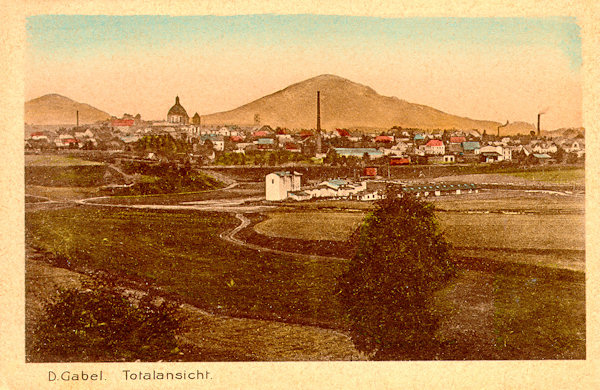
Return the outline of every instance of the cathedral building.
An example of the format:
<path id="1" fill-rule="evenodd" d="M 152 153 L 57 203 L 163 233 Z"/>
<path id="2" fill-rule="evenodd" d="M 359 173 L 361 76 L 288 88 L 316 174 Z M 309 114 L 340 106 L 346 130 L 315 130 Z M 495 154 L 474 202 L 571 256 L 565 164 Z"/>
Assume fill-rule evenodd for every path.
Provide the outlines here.
<path id="1" fill-rule="evenodd" d="M 168 112 L 167 117 L 167 122 L 176 124 L 187 125 L 189 122 L 189 117 L 186 111 L 179 101 L 179 97 L 177 96 L 175 101 L 175 105 L 172 106 Z"/>

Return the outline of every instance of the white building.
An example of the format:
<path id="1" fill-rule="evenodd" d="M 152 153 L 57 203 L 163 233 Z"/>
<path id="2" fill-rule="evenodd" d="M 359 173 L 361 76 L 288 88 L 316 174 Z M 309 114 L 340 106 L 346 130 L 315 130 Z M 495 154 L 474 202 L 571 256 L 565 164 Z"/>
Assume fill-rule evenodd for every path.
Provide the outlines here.
<path id="1" fill-rule="evenodd" d="M 534 152 L 540 154 L 552 154 L 557 153 L 558 148 L 557 147 L 554 143 L 548 142 L 544 142 L 546 143 L 539 143 L 534 146 L 533 149 Z"/>
<path id="2" fill-rule="evenodd" d="M 583 140 L 566 140 L 561 145 L 565 152 L 570 153 L 576 153 L 580 157 L 584 155 L 585 153 L 585 144 Z"/>
<path id="3" fill-rule="evenodd" d="M 265 179 L 266 181 L 266 201 L 280 201 L 286 199 L 288 196 L 288 192 L 293 191 L 299 191 L 301 186 L 301 178 L 302 174 L 294 171 L 293 173 L 280 171 L 268 174 Z"/>
<path id="4" fill-rule="evenodd" d="M 444 143 L 440 140 L 436 139 L 433 139 L 428 141 L 425 145 L 421 146 L 422 150 L 427 154 L 432 155 L 444 155 L 445 153 L 445 147 Z"/>
<path id="5" fill-rule="evenodd" d="M 490 154 L 494 154 L 497 156 L 489 161 L 507 161 L 512 159 L 512 152 L 511 148 L 499 146 L 493 146 L 489 145 L 479 148 L 479 154 L 485 155 Z"/>
<path id="6" fill-rule="evenodd" d="M 332 179 L 323 182 L 313 187 L 305 189 L 304 192 L 308 193 L 311 198 L 347 198 L 366 190 L 366 182 L 353 183 L 340 179 Z"/>

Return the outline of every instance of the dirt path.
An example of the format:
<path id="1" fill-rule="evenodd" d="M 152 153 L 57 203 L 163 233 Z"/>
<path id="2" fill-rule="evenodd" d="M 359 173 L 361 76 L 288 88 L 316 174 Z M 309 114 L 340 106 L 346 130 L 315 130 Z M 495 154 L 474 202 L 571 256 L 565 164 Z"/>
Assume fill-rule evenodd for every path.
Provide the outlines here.
<path id="1" fill-rule="evenodd" d="M 187 319 L 184 325 L 188 330 L 181 337 L 182 341 L 191 343 L 210 356 L 228 356 L 232 360 L 291 361 L 366 360 L 366 357 L 357 351 L 349 337 L 343 333 L 329 329 L 271 321 L 230 317 L 212 314 L 188 304 L 183 304 L 181 308 Z M 43 304 L 56 296 L 60 288 L 78 288 L 88 276 L 69 270 L 52 266 L 45 262 L 41 256 L 29 250 L 27 254 L 25 283 L 26 287 L 26 340 L 30 340 L 32 330 L 43 314 Z M 135 293 L 144 294 L 140 290 Z"/>
<path id="2" fill-rule="evenodd" d="M 236 213 L 235 216 L 242 222 L 237 227 L 230 231 L 221 233 L 219 237 L 231 243 L 261 252 L 265 252 L 288 256 L 308 261 L 313 261 L 317 260 L 324 261 L 337 261 L 348 262 L 349 259 L 337 257 L 306 254 L 302 254 L 297 252 L 292 252 L 279 250 L 248 243 L 235 237 L 238 232 L 249 226 L 251 222 L 247 217 L 240 213 Z"/>
<path id="3" fill-rule="evenodd" d="M 237 181 L 228 176 L 210 169 L 198 169 L 198 171 L 200 171 L 206 174 L 211 176 L 216 179 L 228 185 L 235 184 L 237 184 Z"/>
<path id="4" fill-rule="evenodd" d="M 107 167 L 108 169 L 112 170 L 123 177 L 123 179 L 129 183 L 135 181 L 135 175 L 128 174 L 126 173 L 117 166 L 113 164 L 108 164 Z"/>

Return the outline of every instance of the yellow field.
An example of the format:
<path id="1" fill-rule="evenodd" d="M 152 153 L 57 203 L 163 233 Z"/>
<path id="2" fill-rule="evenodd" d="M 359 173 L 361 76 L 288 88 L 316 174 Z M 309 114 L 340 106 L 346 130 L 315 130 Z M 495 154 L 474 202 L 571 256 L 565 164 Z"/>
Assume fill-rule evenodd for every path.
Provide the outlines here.
<path id="1" fill-rule="evenodd" d="M 486 258 L 496 260 L 540 265 L 585 271 L 585 228 L 584 199 L 581 195 L 568 197 L 536 193 L 522 193 L 518 196 L 503 198 L 485 197 L 461 198 L 460 202 L 449 198 L 436 203 L 438 220 L 447 240 L 464 256 Z M 346 241 L 360 225 L 367 211 L 329 211 L 322 209 L 287 213 L 282 211 L 270 213 L 267 220 L 257 224 L 254 228 L 257 232 L 269 236 L 296 239 Z"/>
<path id="2" fill-rule="evenodd" d="M 581 215 L 518 215 L 453 213 L 437 212 L 441 227 L 449 241 L 456 246 L 474 248 L 560 249 L 575 250 L 583 250 L 585 245 L 584 234 L 585 218 Z M 309 212 L 279 213 L 269 213 L 269 219 L 254 226 L 256 231 L 269 236 L 310 240 L 325 240 L 346 241 L 360 224 L 366 213 L 358 212 Z"/>
<path id="3" fill-rule="evenodd" d="M 292 238 L 308 240 L 323 240 L 344 241 L 348 239 L 353 232 L 360 224 L 366 213 L 358 212 L 345 212 L 309 211 L 307 212 L 299 212 L 287 213 L 277 212 L 269 214 L 269 219 L 260 223 L 255 226 L 255 230 L 262 234 L 274 237 Z"/>
<path id="4" fill-rule="evenodd" d="M 85 160 L 73 157 L 60 155 L 25 155 L 25 166 L 61 166 L 65 167 L 70 166 L 76 166 L 103 165 L 102 163 L 90 161 Z"/>
<path id="5" fill-rule="evenodd" d="M 492 248 L 537 249 L 556 250 L 560 249 L 573 250 L 585 250 L 585 244 L 584 230 L 585 220 L 584 215 L 518 215 L 484 214 L 444 213 L 437 213 L 441 226 L 448 240 L 454 245 L 460 247 L 479 248 Z"/>
<path id="6" fill-rule="evenodd" d="M 26 185 L 25 190 L 26 194 L 36 196 L 44 197 L 55 201 L 59 201 L 81 199 L 92 197 L 100 195 L 97 187 L 53 187 L 34 185 Z"/>
<path id="7" fill-rule="evenodd" d="M 561 170 L 557 169 L 555 170 L 533 171 L 509 173 L 507 175 L 523 178 L 524 179 L 540 181 L 556 183 L 571 184 L 585 184 L 585 169 L 563 169 Z"/>

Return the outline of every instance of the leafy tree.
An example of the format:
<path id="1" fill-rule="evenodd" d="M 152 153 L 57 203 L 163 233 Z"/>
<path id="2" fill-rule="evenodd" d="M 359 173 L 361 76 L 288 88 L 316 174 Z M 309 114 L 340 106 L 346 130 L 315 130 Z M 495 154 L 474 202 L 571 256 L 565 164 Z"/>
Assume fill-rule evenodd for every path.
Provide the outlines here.
<path id="1" fill-rule="evenodd" d="M 363 167 L 367 165 L 370 161 L 369 153 L 367 152 L 365 152 L 362 157 L 362 165 Z"/>
<path id="2" fill-rule="evenodd" d="M 265 157 L 263 153 L 256 153 L 254 157 L 254 165 L 264 165 L 265 161 Z"/>
<path id="3" fill-rule="evenodd" d="M 56 300 L 46 305 L 45 310 L 46 314 L 37 326 L 34 332 L 32 353 L 35 360 L 48 361 L 134 361 L 181 360 L 182 353 L 179 349 L 175 337 L 182 329 L 178 320 L 178 309 L 175 304 L 166 302 L 156 303 L 156 297 L 149 294 L 143 297 L 135 304 L 117 292 L 109 282 L 98 280 L 84 283 L 83 289 L 74 289 L 62 290 Z"/>
<path id="4" fill-rule="evenodd" d="M 569 164 L 574 164 L 578 162 L 578 157 L 576 153 L 575 153 L 572 152 L 567 154 L 566 161 Z"/>
<path id="5" fill-rule="evenodd" d="M 335 149 L 331 148 L 330 148 L 326 154 L 326 155 L 323 161 L 326 164 L 334 165 L 335 161 L 336 163 L 337 155 Z"/>
<path id="6" fill-rule="evenodd" d="M 271 166 L 275 166 L 277 163 L 277 159 L 278 161 L 276 154 L 273 152 L 269 154 L 268 159 L 268 165 Z"/>
<path id="7" fill-rule="evenodd" d="M 361 227 L 358 249 L 347 270 L 338 280 L 341 300 L 350 324 L 351 337 L 359 350 L 372 353 L 375 359 L 423 358 L 431 346 L 435 345 L 434 334 L 440 321 L 431 305 L 432 294 L 442 287 L 453 276 L 455 269 L 449 253 L 449 245 L 442 236 L 433 212 L 433 205 L 424 203 L 411 195 L 388 190 L 386 198 L 378 202 L 374 211 L 366 217 Z"/>
<path id="8" fill-rule="evenodd" d="M 557 147 L 557 152 L 552 155 L 552 157 L 557 161 L 555 162 L 562 163 L 566 158 L 566 153 L 562 147 Z"/>

